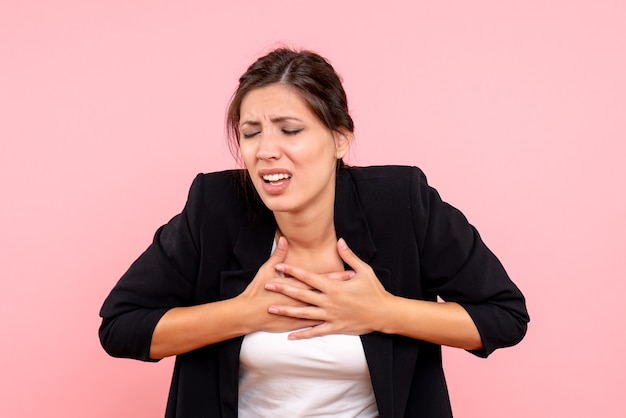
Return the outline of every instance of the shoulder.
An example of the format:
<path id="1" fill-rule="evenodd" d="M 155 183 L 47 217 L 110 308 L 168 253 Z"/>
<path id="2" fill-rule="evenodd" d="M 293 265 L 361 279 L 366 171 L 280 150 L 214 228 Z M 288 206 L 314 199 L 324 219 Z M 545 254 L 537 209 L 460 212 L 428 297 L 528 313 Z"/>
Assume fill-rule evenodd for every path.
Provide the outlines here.
<path id="1" fill-rule="evenodd" d="M 350 167 L 345 168 L 346 171 L 356 183 L 362 182 L 391 180 L 400 181 L 411 181 L 417 178 L 425 180 L 425 176 L 422 170 L 415 166 L 391 165 L 384 165 L 382 166 Z"/>
<path id="2" fill-rule="evenodd" d="M 189 199 L 201 197 L 214 199 L 221 198 L 231 198 L 235 199 L 241 195 L 242 191 L 245 187 L 245 173 L 241 170 L 227 170 L 223 171 L 206 173 L 199 173 L 194 179 L 190 188 Z"/>
<path id="3" fill-rule="evenodd" d="M 242 178 L 243 172 L 242 170 L 225 170 L 223 171 L 204 173 L 199 173 L 194 180 L 192 187 L 197 184 L 202 187 L 229 189 L 237 186 L 237 182 Z"/>
<path id="4" fill-rule="evenodd" d="M 387 165 L 385 166 L 351 167 L 346 169 L 345 177 L 349 178 L 358 199 L 366 210 L 372 208 L 380 213 L 384 212 L 397 214 L 405 210 L 409 211 L 414 218 L 426 219 L 431 210 L 438 210 L 442 202 L 437 190 L 428 184 L 426 176 L 422 170 L 415 166 Z"/>
<path id="5" fill-rule="evenodd" d="M 397 213 L 410 208 L 414 203 L 415 196 L 421 194 L 426 181 L 424 174 L 419 168 L 412 166 L 386 165 L 387 166 L 346 167 L 342 175 L 346 180 L 344 184 L 351 184 L 351 187 L 339 189 L 342 193 L 346 191 L 353 190 L 364 210 L 368 211 L 373 210 L 379 213 Z"/>
<path id="6" fill-rule="evenodd" d="M 426 177 L 422 170 L 414 166 L 386 165 L 384 166 L 348 167 L 345 170 L 358 190 L 376 190 L 381 193 L 395 193 L 409 189 L 414 189 L 427 184 Z"/>
<path id="7" fill-rule="evenodd" d="M 191 185 L 188 197 L 188 205 L 195 206 L 201 210 L 204 216 L 215 215 L 235 217 L 242 213 L 257 216 L 268 216 L 268 210 L 262 202 L 248 177 L 246 170 L 226 170 L 224 171 L 198 174 Z"/>
<path id="8" fill-rule="evenodd" d="M 219 172 L 203 173 L 197 174 L 190 187 L 187 200 L 187 205 L 188 209 L 197 211 L 199 216 L 203 212 L 205 216 L 209 212 L 213 214 L 227 212 L 231 212 L 240 206 L 244 207 L 245 189 L 244 173 L 240 170 L 228 170 Z"/>

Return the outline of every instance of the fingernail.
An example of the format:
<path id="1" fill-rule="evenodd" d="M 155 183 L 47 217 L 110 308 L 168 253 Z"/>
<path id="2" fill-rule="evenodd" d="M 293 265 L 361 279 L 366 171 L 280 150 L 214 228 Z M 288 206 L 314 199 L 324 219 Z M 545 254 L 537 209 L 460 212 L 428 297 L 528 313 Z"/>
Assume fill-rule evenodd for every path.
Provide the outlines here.
<path id="1" fill-rule="evenodd" d="M 357 274 L 353 271 L 350 271 L 349 276 L 348 275 L 349 279 L 351 279 Z"/>
<path id="2" fill-rule="evenodd" d="M 278 265 L 275 265 L 275 270 L 280 272 L 284 272 L 285 270 L 285 269 L 284 265 L 280 264 L 276 264 Z"/>
<path id="3" fill-rule="evenodd" d="M 342 238 L 341 237 L 338 241 L 339 248 L 342 250 L 346 250 L 348 247 L 344 239 Z"/>
<path id="4" fill-rule="evenodd" d="M 279 312 L 278 308 L 272 306 L 268 308 L 268 312 L 274 314 L 278 314 Z"/>
<path id="5" fill-rule="evenodd" d="M 274 291 L 276 290 L 276 286 L 272 283 L 269 283 L 265 284 L 264 288 L 267 290 Z"/>

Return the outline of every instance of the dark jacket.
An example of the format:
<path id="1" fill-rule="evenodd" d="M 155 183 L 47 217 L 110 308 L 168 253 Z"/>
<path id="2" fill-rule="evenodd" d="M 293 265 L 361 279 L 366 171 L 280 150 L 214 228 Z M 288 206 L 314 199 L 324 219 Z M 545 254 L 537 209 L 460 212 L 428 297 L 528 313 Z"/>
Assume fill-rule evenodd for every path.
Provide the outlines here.
<path id="1" fill-rule="evenodd" d="M 441 200 L 436 190 L 428 186 L 422 171 L 413 167 L 341 168 L 337 176 L 335 208 L 335 225 L 338 237 L 342 237 L 360 258 L 371 265 L 380 281 L 390 293 L 407 298 L 435 301 L 437 297 L 461 304 L 473 319 L 480 333 L 484 348 L 473 353 L 484 358 L 497 348 L 516 344 L 524 337 L 529 319 L 522 294 L 509 278 L 498 260 L 482 241 L 478 233 L 460 212 Z M 193 305 L 231 298 L 242 292 L 269 256 L 276 228 L 272 213 L 238 187 L 240 171 L 198 174 L 191 187 L 187 203 L 182 212 L 158 230 L 150 247 L 138 258 L 115 286 L 102 307 L 101 343 L 110 355 L 148 361 L 152 333 L 161 316 L 172 307 Z M 374 332 L 361 337 L 370 372 L 380 417 L 448 417 L 452 415 L 442 366 L 440 346 L 405 337 Z M 241 336 L 177 356 L 166 413 L 166 417 L 237 417 L 239 351 L 242 340 Z"/>

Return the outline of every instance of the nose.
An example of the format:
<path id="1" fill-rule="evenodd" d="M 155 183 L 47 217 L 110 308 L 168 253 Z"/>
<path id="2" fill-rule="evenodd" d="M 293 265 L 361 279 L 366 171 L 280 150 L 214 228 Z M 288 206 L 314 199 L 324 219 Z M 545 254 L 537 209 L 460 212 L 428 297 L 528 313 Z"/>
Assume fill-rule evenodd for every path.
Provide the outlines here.
<path id="1" fill-rule="evenodd" d="M 264 132 L 260 136 L 256 155 L 257 159 L 262 160 L 278 160 L 282 156 L 282 152 L 278 138 L 271 133 Z"/>

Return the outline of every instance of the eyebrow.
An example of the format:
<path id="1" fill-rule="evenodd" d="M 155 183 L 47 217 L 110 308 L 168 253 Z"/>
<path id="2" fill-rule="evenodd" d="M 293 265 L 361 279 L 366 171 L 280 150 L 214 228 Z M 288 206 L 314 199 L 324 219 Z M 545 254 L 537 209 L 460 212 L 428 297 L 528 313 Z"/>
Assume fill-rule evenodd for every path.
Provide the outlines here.
<path id="1" fill-rule="evenodd" d="M 287 121 L 291 121 L 302 122 L 302 120 L 296 117 L 288 116 L 279 116 L 281 117 L 270 118 L 271 122 L 276 123 L 284 122 Z M 257 126 L 261 125 L 260 121 L 247 120 L 240 123 L 240 127 L 242 127 L 246 125 Z"/>

